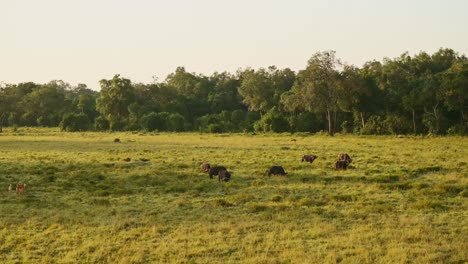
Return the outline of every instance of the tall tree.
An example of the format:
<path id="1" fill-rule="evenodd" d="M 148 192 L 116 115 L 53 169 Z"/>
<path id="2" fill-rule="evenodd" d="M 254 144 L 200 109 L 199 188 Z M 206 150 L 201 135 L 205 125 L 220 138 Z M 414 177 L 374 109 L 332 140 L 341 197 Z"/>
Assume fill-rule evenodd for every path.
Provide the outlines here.
<path id="1" fill-rule="evenodd" d="M 257 111 L 264 114 L 274 107 L 279 107 L 281 106 L 280 102 L 282 94 L 290 90 L 294 84 L 295 76 L 294 72 L 287 68 L 281 70 L 276 68 L 276 66 L 271 66 L 267 69 L 261 68 L 256 71 L 252 69 L 248 69 L 241 73 L 241 84 L 238 90 L 240 95 L 243 97 L 243 101 L 251 111 Z"/>
<path id="2" fill-rule="evenodd" d="M 114 129 L 122 129 L 122 122 L 128 118 L 129 113 L 128 106 L 133 103 L 135 96 L 135 92 L 130 80 L 122 77 L 119 75 L 115 75 L 111 80 L 102 79 L 100 82 L 101 89 L 99 98 L 97 100 L 96 108 L 101 115 L 107 118 L 108 121 L 115 124 Z"/>
<path id="3" fill-rule="evenodd" d="M 339 104 L 341 109 L 345 111 L 350 111 L 360 118 L 361 128 L 365 128 L 366 118 L 366 114 L 375 111 L 378 107 L 380 100 L 380 91 L 377 84 L 377 76 L 379 74 L 380 63 L 374 62 L 367 62 L 361 70 L 355 66 L 345 65 L 341 74 L 342 94 L 339 98 Z"/>
<path id="4" fill-rule="evenodd" d="M 461 124 L 463 131 L 467 131 L 468 127 L 468 117 L 466 116 L 468 97 L 468 61 L 465 57 L 454 64 L 446 71 L 441 76 L 442 80 L 442 84 L 441 95 L 448 110 L 455 111 L 459 111 Z"/>
<path id="5" fill-rule="evenodd" d="M 232 111 L 245 108 L 242 104 L 242 99 L 237 90 L 240 84 L 240 80 L 235 76 L 226 72 L 221 73 L 214 73 L 210 78 L 211 88 L 208 95 L 208 102 L 210 106 L 210 113 L 213 114 L 222 112 L 223 110 Z"/>
<path id="6" fill-rule="evenodd" d="M 193 124 L 197 116 L 201 116 L 209 112 L 209 105 L 207 102 L 208 95 L 210 87 L 210 83 L 207 77 L 202 75 L 197 75 L 188 72 L 182 67 L 178 67 L 175 72 L 171 74 L 166 78 L 165 85 L 170 88 L 175 90 L 177 95 L 176 101 L 178 104 L 178 112 L 185 116 L 186 120 L 188 120 Z"/>
<path id="7" fill-rule="evenodd" d="M 342 65 L 335 55 L 335 51 L 326 51 L 314 54 L 308 62 L 306 69 L 299 71 L 296 81 L 292 89 L 294 96 L 294 98 L 304 110 L 312 112 L 321 112 L 326 114 L 328 125 L 328 131 L 330 136 L 334 136 L 334 130 L 332 113 L 338 110 L 338 101 L 340 94 L 340 76 L 336 66 Z"/>

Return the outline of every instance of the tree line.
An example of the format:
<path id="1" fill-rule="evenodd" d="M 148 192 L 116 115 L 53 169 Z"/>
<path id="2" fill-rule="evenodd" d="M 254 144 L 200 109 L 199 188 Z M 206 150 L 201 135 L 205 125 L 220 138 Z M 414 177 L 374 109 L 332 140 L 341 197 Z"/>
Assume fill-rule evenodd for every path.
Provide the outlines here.
<path id="1" fill-rule="evenodd" d="M 442 48 L 432 54 L 421 52 L 413 56 L 403 52 L 398 58 L 368 61 L 361 67 L 341 63 L 334 51 L 318 52 L 309 59 L 305 68 L 296 72 L 288 68 L 282 69 L 272 66 L 256 70 L 249 68 L 239 70 L 235 73 L 223 72 L 209 76 L 188 72 L 180 66 L 162 82 L 155 81 L 149 84 L 135 83 L 119 75 L 99 81 L 101 89 L 98 93 L 81 83 L 74 87 L 63 81 L 54 81 L 44 84 L 29 82 L 14 84 L 1 84 L 0 89 L 0 131 L 3 126 L 31 126 L 60 127 L 66 131 L 109 130 L 114 131 L 197 131 L 214 133 L 255 131 L 266 132 L 313 132 L 326 131 L 331 135 L 337 132 L 363 134 L 453 134 L 467 135 L 468 131 L 467 102 L 468 94 L 468 58 L 450 49 Z"/>

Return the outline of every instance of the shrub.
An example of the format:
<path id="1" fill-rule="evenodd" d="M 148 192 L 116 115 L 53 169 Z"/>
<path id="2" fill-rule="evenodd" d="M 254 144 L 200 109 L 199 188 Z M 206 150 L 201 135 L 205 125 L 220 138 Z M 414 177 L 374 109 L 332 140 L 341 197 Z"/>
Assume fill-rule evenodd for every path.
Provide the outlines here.
<path id="1" fill-rule="evenodd" d="M 95 129 L 100 131 L 107 130 L 111 127 L 110 126 L 109 122 L 105 117 L 101 116 L 100 116 L 96 118 L 94 123 Z"/>
<path id="2" fill-rule="evenodd" d="M 209 124 L 207 128 L 207 132 L 212 133 L 221 133 L 223 132 L 223 128 L 222 125 L 218 124 Z"/>
<path id="3" fill-rule="evenodd" d="M 401 116 L 393 115 L 388 115 L 383 123 L 384 126 L 386 131 L 391 134 L 405 134 L 411 131 L 411 124 L 408 120 Z"/>
<path id="4" fill-rule="evenodd" d="M 456 125 L 449 128 L 448 127 L 447 134 L 450 135 L 467 135 L 468 133 L 468 131 L 465 126 L 461 125 Z"/>
<path id="5" fill-rule="evenodd" d="M 8 124 L 9 126 L 13 126 L 17 125 L 16 126 L 20 124 L 20 117 L 18 113 L 14 112 L 13 112 L 9 114 L 8 120 Z"/>
<path id="6" fill-rule="evenodd" d="M 28 112 L 22 115 L 20 119 L 20 125 L 23 126 L 35 126 L 37 125 L 36 121 L 36 117 L 34 113 Z"/>
<path id="7" fill-rule="evenodd" d="M 78 114 L 74 113 L 69 113 L 64 115 L 62 121 L 61 120 L 59 127 L 60 125 L 61 130 L 73 132 L 74 131 L 83 131 L 88 130 L 90 125 L 88 124 L 90 123 L 88 118 L 87 115 L 86 115 L 82 113 Z"/>
<path id="8" fill-rule="evenodd" d="M 376 134 L 378 135 L 387 134 L 387 131 L 384 125 L 384 123 L 382 117 L 373 115 L 374 116 L 370 116 L 366 123 L 364 127 L 360 130 L 361 134 L 368 135 Z"/>
<path id="9" fill-rule="evenodd" d="M 254 124 L 254 128 L 256 131 L 267 132 L 286 132 L 290 130 L 290 127 L 288 122 L 286 118 L 278 111 L 276 107 L 274 107 L 258 121 Z"/>
<path id="10" fill-rule="evenodd" d="M 168 130 L 171 131 L 177 132 L 181 132 L 185 130 L 186 123 L 185 119 L 181 114 L 177 113 L 173 114 L 171 114 L 168 118 L 167 122 Z"/>
<path id="11" fill-rule="evenodd" d="M 148 131 L 153 131 L 157 130 L 160 131 L 164 131 L 168 130 L 168 122 L 170 115 L 168 112 L 163 112 L 155 113 L 157 112 L 152 112 L 142 117 L 140 122 L 142 127 Z"/>

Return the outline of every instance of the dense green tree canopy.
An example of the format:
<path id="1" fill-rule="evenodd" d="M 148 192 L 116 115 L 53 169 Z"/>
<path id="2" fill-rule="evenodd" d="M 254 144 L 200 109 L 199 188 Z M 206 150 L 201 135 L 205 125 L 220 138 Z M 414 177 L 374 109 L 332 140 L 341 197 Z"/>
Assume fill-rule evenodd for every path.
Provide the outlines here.
<path id="1" fill-rule="evenodd" d="M 65 82 L 58 80 L 43 84 L 28 82 L 0 85 L 0 132 L 3 126 L 60 126 L 65 130 L 72 131 L 88 129 L 183 131 L 219 132 L 264 131 L 281 132 L 290 131 L 317 132 L 325 129 L 332 136 L 335 132 L 373 134 L 425 133 L 440 134 L 468 134 L 468 59 L 451 49 L 442 48 L 432 54 L 421 52 L 412 56 L 406 52 L 395 58 L 385 58 L 382 62 L 374 60 L 367 62 L 361 67 L 341 64 L 334 51 L 317 52 L 310 58 L 305 68 L 296 73 L 288 68 L 280 69 L 275 66 L 256 69 L 240 69 L 234 74 L 227 72 L 216 72 L 209 76 L 189 72 L 180 66 L 162 82 L 136 83 L 119 75 L 100 81 L 101 90 L 97 92 L 79 83 L 75 88 Z"/>

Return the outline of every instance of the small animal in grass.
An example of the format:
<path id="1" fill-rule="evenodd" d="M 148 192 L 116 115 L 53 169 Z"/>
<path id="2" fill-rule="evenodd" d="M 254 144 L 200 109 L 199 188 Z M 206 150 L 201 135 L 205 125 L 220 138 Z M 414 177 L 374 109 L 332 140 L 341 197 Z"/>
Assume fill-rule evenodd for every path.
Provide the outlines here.
<path id="1" fill-rule="evenodd" d="M 128 158 L 124 158 L 123 161 L 128 162 L 132 161 L 131 160 L 131 158 L 127 157 Z"/>
<path id="2" fill-rule="evenodd" d="M 11 183 L 10 185 L 9 183 L 8 192 L 12 192 L 13 187 Z"/>
<path id="3" fill-rule="evenodd" d="M 338 170 L 346 170 L 349 164 L 348 161 L 343 160 L 339 160 L 337 161 L 336 161 L 335 165 L 335 169 Z"/>
<path id="4" fill-rule="evenodd" d="M 211 168 L 209 163 L 203 163 L 202 165 L 201 163 L 200 170 L 205 173 L 209 172 L 210 168 Z"/>
<path id="5" fill-rule="evenodd" d="M 150 160 L 146 158 L 140 158 L 139 160 L 143 162 L 147 162 Z"/>
<path id="6" fill-rule="evenodd" d="M 338 159 L 335 164 L 335 169 L 338 170 L 346 170 L 349 165 L 352 161 L 352 160 L 348 154 L 346 153 L 341 153 L 338 155 Z"/>
<path id="7" fill-rule="evenodd" d="M 338 156 L 338 161 L 346 161 L 348 162 L 348 166 L 352 161 L 352 160 L 348 154 L 346 153 L 340 153 Z"/>
<path id="8" fill-rule="evenodd" d="M 16 188 L 16 193 L 24 193 L 26 190 L 27 185 L 24 183 L 17 183 Z"/>
<path id="9" fill-rule="evenodd" d="M 268 176 L 271 177 L 271 175 L 287 175 L 287 171 L 286 173 L 284 169 L 282 166 L 272 166 L 268 171 Z"/>
<path id="10" fill-rule="evenodd" d="M 219 182 L 223 181 L 227 181 L 226 182 L 230 180 L 231 176 L 231 175 L 227 170 L 223 170 L 218 173 L 218 180 Z"/>
<path id="11" fill-rule="evenodd" d="M 311 163 L 316 159 L 319 158 L 315 155 L 304 155 L 302 158 L 302 162 L 305 162 L 303 161 Z"/>
<path id="12" fill-rule="evenodd" d="M 115 138 L 113 142 L 116 143 L 121 143 L 120 139 L 119 138 Z"/>
<path id="13" fill-rule="evenodd" d="M 225 170 L 223 171 L 227 171 L 227 169 L 225 167 L 221 166 L 214 166 L 216 167 L 211 167 L 208 172 L 210 179 L 213 179 L 214 174 L 215 175 L 219 175 L 219 172 Z"/>

